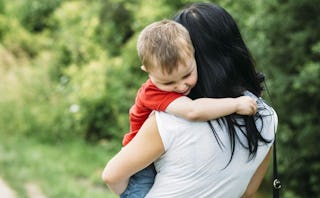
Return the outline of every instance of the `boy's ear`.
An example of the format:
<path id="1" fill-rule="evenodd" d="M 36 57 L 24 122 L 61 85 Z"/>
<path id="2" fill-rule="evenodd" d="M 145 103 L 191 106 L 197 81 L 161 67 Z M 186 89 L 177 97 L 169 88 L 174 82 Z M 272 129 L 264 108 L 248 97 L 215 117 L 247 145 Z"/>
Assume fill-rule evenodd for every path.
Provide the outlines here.
<path id="1" fill-rule="evenodd" d="M 141 67 L 141 70 L 145 71 L 146 72 L 147 72 L 146 68 L 143 64 Z"/>

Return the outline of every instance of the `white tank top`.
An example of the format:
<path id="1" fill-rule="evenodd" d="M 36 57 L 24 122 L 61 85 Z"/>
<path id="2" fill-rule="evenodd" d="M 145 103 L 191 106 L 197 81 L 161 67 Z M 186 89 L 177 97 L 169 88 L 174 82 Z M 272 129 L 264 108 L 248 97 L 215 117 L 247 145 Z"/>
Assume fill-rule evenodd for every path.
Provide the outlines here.
<path id="1" fill-rule="evenodd" d="M 216 198 L 238 198 L 244 193 L 249 182 L 254 173 L 265 157 L 271 146 L 274 138 L 274 134 L 277 127 L 277 116 L 274 110 L 263 102 L 262 99 L 258 99 L 258 103 L 259 113 L 263 116 L 263 125 L 261 125 L 261 120 L 256 122 L 259 130 L 262 126 L 262 136 L 267 139 L 272 141 L 267 144 L 260 142 L 256 157 L 249 161 L 248 155 L 248 151 L 236 140 L 235 152 L 233 156 L 232 161 L 228 164 L 231 154 L 230 142 L 228 133 L 224 124 L 220 125 L 214 120 L 211 122 L 223 145 L 220 148 L 208 123 L 206 122 L 191 122 L 181 118 L 162 112 L 156 112 L 156 118 L 161 138 L 166 152 L 155 162 L 157 173 L 154 184 L 146 197 L 149 198 Z M 244 135 L 237 129 L 237 133 L 242 142 L 246 142 Z"/>

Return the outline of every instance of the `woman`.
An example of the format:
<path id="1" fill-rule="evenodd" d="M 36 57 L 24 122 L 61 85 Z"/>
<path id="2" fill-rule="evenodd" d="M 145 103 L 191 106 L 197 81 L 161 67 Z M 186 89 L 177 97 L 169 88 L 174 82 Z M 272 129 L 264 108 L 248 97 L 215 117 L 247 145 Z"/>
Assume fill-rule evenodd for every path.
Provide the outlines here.
<path id="1" fill-rule="evenodd" d="M 195 55 L 198 67 L 198 83 L 189 96 L 193 98 L 206 97 L 237 97 L 243 95 L 249 95 L 257 100 L 258 112 L 255 116 L 230 115 L 217 120 L 206 122 L 192 122 L 164 113 L 157 112 L 146 121 L 137 136 L 108 163 L 103 174 L 103 178 L 110 188 L 120 195 L 127 186 L 129 177 L 138 171 L 154 162 L 157 172 L 154 184 L 146 197 L 250 197 L 257 190 L 266 171 L 277 122 L 276 114 L 259 96 L 262 89 L 249 52 L 243 41 L 236 24 L 230 15 L 223 9 L 213 4 L 207 3 L 194 3 L 182 10 L 174 19 L 186 27 L 192 40 L 195 50 Z"/>

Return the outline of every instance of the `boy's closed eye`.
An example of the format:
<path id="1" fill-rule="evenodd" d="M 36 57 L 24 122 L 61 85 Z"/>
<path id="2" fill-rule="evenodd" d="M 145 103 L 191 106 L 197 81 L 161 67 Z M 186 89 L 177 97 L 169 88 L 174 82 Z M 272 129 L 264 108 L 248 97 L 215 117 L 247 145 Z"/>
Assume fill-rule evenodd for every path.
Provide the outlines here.
<path id="1" fill-rule="evenodd" d="M 183 79 L 189 78 L 188 77 L 192 74 L 190 73 L 188 74 L 184 76 L 183 75 Z"/>
<path id="2" fill-rule="evenodd" d="M 160 83 L 162 84 L 166 86 L 167 86 L 171 85 L 175 83 L 174 81 L 172 81 L 168 82 Z M 191 73 L 188 74 L 182 77 L 182 79 L 186 79 L 191 76 Z"/>
<path id="3" fill-rule="evenodd" d="M 167 82 L 161 84 L 165 85 L 171 85 L 175 83 L 171 81 L 172 82 Z"/>

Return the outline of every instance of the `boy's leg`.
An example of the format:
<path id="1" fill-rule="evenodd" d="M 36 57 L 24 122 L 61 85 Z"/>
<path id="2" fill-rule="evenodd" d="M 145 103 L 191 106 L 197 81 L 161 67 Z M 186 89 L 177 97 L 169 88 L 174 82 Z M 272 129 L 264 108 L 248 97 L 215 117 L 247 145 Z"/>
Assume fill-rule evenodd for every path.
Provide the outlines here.
<path id="1" fill-rule="evenodd" d="M 134 175 L 130 177 L 128 185 L 126 189 L 120 196 L 120 198 L 143 198 L 148 193 L 152 186 L 154 182 L 154 180 L 156 173 L 155 169 L 153 164 L 152 164 L 138 172 Z"/>

